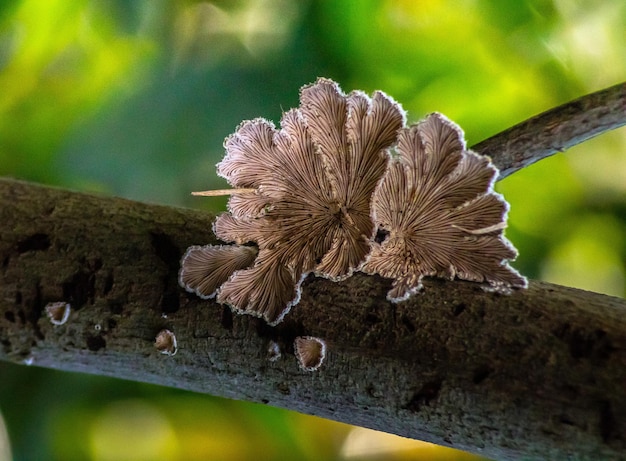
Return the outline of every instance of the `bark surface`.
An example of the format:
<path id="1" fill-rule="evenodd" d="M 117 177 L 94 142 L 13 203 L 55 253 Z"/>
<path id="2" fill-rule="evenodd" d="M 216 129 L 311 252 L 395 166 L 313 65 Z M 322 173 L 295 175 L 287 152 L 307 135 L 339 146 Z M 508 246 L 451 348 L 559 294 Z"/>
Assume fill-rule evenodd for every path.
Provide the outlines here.
<path id="1" fill-rule="evenodd" d="M 186 293 L 177 284 L 179 258 L 189 244 L 216 243 L 211 231 L 213 216 L 196 211 L 144 204 L 121 199 L 98 197 L 8 180 L 0 181 L 0 359 L 16 362 L 153 383 L 229 398 L 258 402 L 471 451 L 496 459 L 626 459 L 626 302 L 621 299 L 539 282 L 531 282 L 529 289 L 507 296 L 485 292 L 476 283 L 427 281 L 424 294 L 395 305 L 384 299 L 390 283 L 382 278 L 357 275 L 339 284 L 311 277 L 304 282 L 302 300 L 278 327 L 270 328 L 261 319 L 231 314 L 229 309 Z M 330 352 L 320 371 L 311 374 L 299 370 L 293 352 L 293 339 L 301 334 L 325 338 Z M 67 300 L 73 309 L 66 324 L 54 326 L 45 315 L 46 303 Z M 177 335 L 178 351 L 173 357 L 160 354 L 153 345 L 158 332 L 166 327 Z M 267 349 L 271 340 L 282 347 L 282 358 L 271 363 Z"/>

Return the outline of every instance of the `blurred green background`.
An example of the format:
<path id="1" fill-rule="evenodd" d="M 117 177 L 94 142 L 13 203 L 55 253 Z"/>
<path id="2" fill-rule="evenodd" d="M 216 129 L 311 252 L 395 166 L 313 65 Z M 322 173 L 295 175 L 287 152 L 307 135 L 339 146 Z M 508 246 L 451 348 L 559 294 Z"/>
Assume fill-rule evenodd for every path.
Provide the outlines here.
<path id="1" fill-rule="evenodd" d="M 345 91 L 382 89 L 404 105 L 412 123 L 431 111 L 441 111 L 464 128 L 470 145 L 540 112 L 577 97 L 626 80 L 626 2 L 619 0 L 575 2 L 567 0 L 356 1 L 227 0 L 210 2 L 150 0 L 4 0 L 0 2 L 0 175 L 128 198 L 219 211 L 226 201 L 192 198 L 189 191 L 225 187 L 214 171 L 223 154 L 222 141 L 242 120 L 262 116 L 278 122 L 282 112 L 298 104 L 298 88 L 322 75 L 337 80 Z M 280 410 L 135 383 L 0 363 L 0 404 L 15 460 L 178 460 L 301 459 L 308 460 L 359 459 L 479 459 L 469 455 Z M 626 229 L 626 131 L 621 128 L 517 173 L 496 185 L 512 205 L 507 234 L 521 252 L 514 265 L 529 277 L 623 297 L 625 293 Z M 6 453 L 0 423 L 0 458 Z"/>

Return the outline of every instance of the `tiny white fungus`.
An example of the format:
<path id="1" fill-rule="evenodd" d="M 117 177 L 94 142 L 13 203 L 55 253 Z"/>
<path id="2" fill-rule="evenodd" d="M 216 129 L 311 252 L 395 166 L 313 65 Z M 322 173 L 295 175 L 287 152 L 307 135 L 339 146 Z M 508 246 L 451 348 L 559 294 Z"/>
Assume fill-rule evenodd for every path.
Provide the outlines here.
<path id="1" fill-rule="evenodd" d="M 275 341 L 271 340 L 268 345 L 267 352 L 268 359 L 270 362 L 274 362 L 280 359 L 282 355 L 280 346 Z"/>
<path id="2" fill-rule="evenodd" d="M 53 325 L 62 325 L 67 322 L 71 311 L 71 304 L 66 302 L 62 301 L 60 302 L 53 302 L 49 303 L 45 306 L 45 310 L 48 317 L 50 321 Z"/>
<path id="3" fill-rule="evenodd" d="M 155 341 L 155 348 L 162 354 L 172 356 L 176 354 L 177 350 L 177 341 L 175 336 L 170 330 L 164 329 L 157 334 Z"/>

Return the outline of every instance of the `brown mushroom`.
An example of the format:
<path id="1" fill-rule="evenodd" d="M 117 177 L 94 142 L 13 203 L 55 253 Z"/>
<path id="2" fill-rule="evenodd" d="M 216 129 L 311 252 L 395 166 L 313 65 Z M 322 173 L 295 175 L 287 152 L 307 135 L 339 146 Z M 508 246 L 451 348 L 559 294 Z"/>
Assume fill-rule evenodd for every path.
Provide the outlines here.
<path id="1" fill-rule="evenodd" d="M 526 279 L 508 265 L 518 253 L 503 234 L 509 204 L 492 189 L 497 170 L 487 158 L 467 150 L 461 128 L 437 112 L 415 125 L 403 129 L 405 118 L 401 106 L 383 93 L 376 91 L 371 98 L 357 90 L 345 96 L 333 80 L 321 79 L 301 90 L 300 106 L 283 114 L 280 130 L 263 118 L 243 122 L 225 142 L 226 156 L 218 165 L 218 174 L 228 180 L 234 190 L 206 192 L 207 195 L 231 193 L 227 212 L 217 217 L 213 231 L 220 239 L 240 245 L 255 243 L 259 254 L 238 264 L 219 264 L 207 254 L 224 247 L 192 247 L 182 262 L 191 268 L 181 270 L 181 285 L 205 298 L 217 295 L 218 302 L 228 304 L 234 311 L 262 317 L 273 326 L 299 301 L 301 281 L 311 272 L 338 282 L 358 270 L 395 279 L 388 298 L 398 302 L 421 288 L 424 275 L 483 282 L 498 292 L 528 285 Z M 392 157 L 388 150 L 397 142 L 397 155 Z M 251 250 L 219 250 L 225 257 L 227 252 Z"/>
<path id="2" fill-rule="evenodd" d="M 204 246 L 190 246 L 181 260 L 181 268 L 179 272 L 179 282 L 182 287 L 204 299 L 208 299 L 214 297 L 219 287 L 236 271 L 251 266 L 257 254 L 256 248 L 247 246 L 229 245 L 208 245 Z"/>
<path id="3" fill-rule="evenodd" d="M 162 354 L 172 356 L 176 354 L 177 350 L 177 341 L 175 335 L 171 331 L 167 329 L 162 329 L 157 335 L 155 339 L 155 348 Z"/>
<path id="4" fill-rule="evenodd" d="M 372 241 L 372 251 L 362 271 L 369 273 L 376 273 L 395 280 L 388 296 L 391 301 L 399 301 L 421 289 L 423 276 L 435 276 L 451 279 L 456 278 L 477 282 L 486 282 L 494 289 L 504 291 L 513 287 L 525 287 L 528 281 L 507 263 L 517 256 L 517 251 L 503 235 L 508 205 L 502 196 L 492 190 L 497 171 L 489 159 L 467 150 L 461 129 L 442 115 L 434 112 L 423 121 L 400 131 L 396 155 L 391 162 L 387 172 L 373 196 L 372 211 L 375 221 L 386 238 L 382 242 Z"/>
<path id="5" fill-rule="evenodd" d="M 229 201 L 229 212 L 218 217 L 214 226 L 215 233 L 220 239 L 241 244 L 253 241 L 259 248 L 259 254 L 253 267 L 238 271 L 220 287 L 217 300 L 230 305 L 235 311 L 264 317 L 271 325 L 278 323 L 299 299 L 301 281 L 310 271 L 333 280 L 343 280 L 360 267 L 368 254 L 375 227 L 370 214 L 371 196 L 385 171 L 389 160 L 388 148 L 395 142 L 397 133 L 404 123 L 404 113 L 399 105 L 381 92 L 375 92 L 372 98 L 359 91 L 344 95 L 334 81 L 320 78 L 316 83 L 303 88 L 301 92 L 301 107 L 284 113 L 279 131 L 265 119 L 257 119 L 243 123 L 225 142 L 226 156 L 218 165 L 218 173 L 237 189 Z"/>
<path id="6" fill-rule="evenodd" d="M 53 302 L 49 303 L 45 306 L 45 310 L 48 317 L 50 321 L 53 325 L 62 325 L 68 321 L 71 310 L 71 304 L 60 300 L 60 302 Z"/>
<path id="7" fill-rule="evenodd" d="M 326 351 L 327 347 L 325 341 L 319 338 L 311 336 L 303 336 L 301 337 L 296 337 L 294 344 L 294 351 L 300 368 L 305 371 L 317 371 L 324 361 L 326 356 Z"/>

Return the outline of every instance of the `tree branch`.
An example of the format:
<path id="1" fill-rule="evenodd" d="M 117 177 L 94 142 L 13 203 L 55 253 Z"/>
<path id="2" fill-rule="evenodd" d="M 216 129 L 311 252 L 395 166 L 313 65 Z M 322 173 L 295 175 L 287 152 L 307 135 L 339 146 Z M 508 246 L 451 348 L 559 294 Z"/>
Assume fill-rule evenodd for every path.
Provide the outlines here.
<path id="1" fill-rule="evenodd" d="M 0 179 L 0 299 L 0 359 L 159 384 L 219 396 L 273 405 L 479 453 L 497 459 L 618 459 L 626 453 L 626 302 L 620 299 L 534 281 L 529 289 L 506 296 L 488 293 L 471 283 L 432 281 L 426 284 L 425 294 L 394 305 L 384 299 L 390 283 L 380 278 L 357 275 L 340 284 L 312 277 L 305 282 L 301 301 L 277 328 L 269 328 L 261 319 L 232 315 L 229 309 L 187 294 L 176 285 L 180 253 L 191 244 L 216 242 L 210 231 L 213 217 L 197 211 L 143 204 L 115 198 L 103 198 Z M 318 373 L 300 372 L 293 355 L 293 339 L 299 335 L 314 335 L 328 340 L 329 357 Z M 57 327 L 47 319 L 43 306 L 54 301 L 69 301 L 73 307 L 68 322 Z M 175 332 L 179 348 L 175 356 L 160 355 L 154 347 L 155 336 L 163 327 Z M 282 346 L 282 359 L 270 363 L 267 351 L 270 339 Z"/>
<path id="2" fill-rule="evenodd" d="M 547 157 L 570 148 L 604 132 L 626 125 L 626 82 L 585 96 L 542 113 L 472 146 L 472 150 L 490 156 L 495 164 L 500 170 L 500 180 L 520 169 Z"/>

